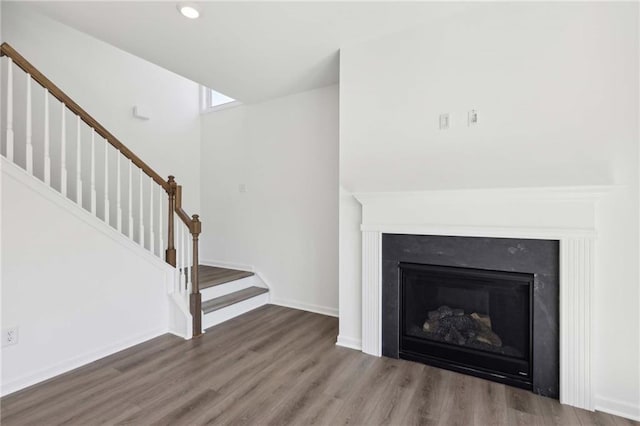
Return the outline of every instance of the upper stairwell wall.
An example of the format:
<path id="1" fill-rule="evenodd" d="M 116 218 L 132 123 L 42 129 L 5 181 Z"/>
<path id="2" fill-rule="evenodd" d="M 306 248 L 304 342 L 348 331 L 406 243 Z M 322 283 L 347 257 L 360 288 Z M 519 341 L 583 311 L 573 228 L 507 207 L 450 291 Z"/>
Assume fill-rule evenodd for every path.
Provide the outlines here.
<path id="1" fill-rule="evenodd" d="M 261 103 L 236 107 L 202 115 L 202 181 L 208 184 L 203 190 L 202 219 L 206 229 L 201 238 L 201 259 L 232 266 L 251 265 L 269 286 L 273 303 L 337 316 L 338 289 L 338 86 L 330 86 Z M 240 184 L 245 184 L 246 192 L 240 192 Z"/>
<path id="2" fill-rule="evenodd" d="M 200 212 L 200 146 L 199 85 L 194 82 L 37 13 L 35 5 L 13 2 L 2 2 L 2 41 L 10 44 L 44 74 L 152 168 L 162 176 L 175 175 L 177 183 L 183 186 L 183 207 L 189 214 Z M 41 100 L 39 86 L 34 85 L 34 115 L 33 128 L 35 166 L 38 170 L 38 147 L 41 142 L 43 121 L 37 117 Z M 146 107 L 151 113 L 151 119 L 145 121 L 133 117 L 132 110 L 135 105 Z M 23 132 L 20 122 L 21 105 L 14 105 L 16 138 Z M 70 122 L 68 126 L 70 151 L 74 146 L 73 130 L 76 122 Z M 89 143 L 86 137 L 83 142 L 85 170 Z M 23 90 L 19 73 L 15 73 L 16 83 L 14 90 Z M 59 131 L 52 127 L 51 139 L 59 139 Z M 75 190 L 73 179 L 69 178 L 69 187 L 72 194 Z M 52 178 L 55 183 L 58 171 L 52 166 Z M 102 155 L 102 145 L 98 143 L 96 155 Z M 85 179 L 85 200 L 87 188 Z M 22 97 L 16 96 L 16 102 Z M 52 120 L 53 126 L 58 120 Z"/>

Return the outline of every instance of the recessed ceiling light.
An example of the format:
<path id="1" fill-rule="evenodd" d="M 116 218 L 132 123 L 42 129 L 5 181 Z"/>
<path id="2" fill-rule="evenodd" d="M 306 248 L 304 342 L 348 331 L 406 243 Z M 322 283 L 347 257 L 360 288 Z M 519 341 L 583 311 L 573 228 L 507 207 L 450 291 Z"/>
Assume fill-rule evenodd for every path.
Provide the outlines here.
<path id="1" fill-rule="evenodd" d="M 181 3 L 183 4 L 178 4 L 177 7 L 181 14 L 186 17 L 191 19 L 195 19 L 199 17 L 200 13 L 198 9 L 197 9 L 195 5 L 191 4 Z"/>

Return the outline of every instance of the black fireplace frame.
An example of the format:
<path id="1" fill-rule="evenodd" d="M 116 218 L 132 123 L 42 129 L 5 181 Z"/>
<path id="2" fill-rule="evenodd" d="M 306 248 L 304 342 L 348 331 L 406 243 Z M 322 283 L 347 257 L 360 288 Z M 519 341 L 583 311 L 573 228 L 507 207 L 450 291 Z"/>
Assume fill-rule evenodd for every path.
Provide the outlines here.
<path id="1" fill-rule="evenodd" d="M 529 390 L 533 390 L 533 347 L 534 325 L 533 311 L 534 292 L 534 275 L 527 273 L 492 270 L 454 266 L 448 266 L 407 262 L 398 262 L 399 306 L 399 322 L 400 328 L 398 354 L 400 358 L 423 363 Z M 404 274 L 408 270 L 432 273 L 445 273 L 453 276 L 457 275 L 472 279 L 476 278 L 480 281 L 488 281 L 497 286 L 501 285 L 500 281 L 509 281 L 520 285 L 527 286 L 529 310 L 528 315 L 529 333 L 528 352 L 523 360 L 508 356 L 472 348 L 433 341 L 404 334 L 405 326 L 405 316 L 401 314 L 405 304 L 406 292 Z M 429 351 L 429 355 L 420 351 Z"/>
<path id="2" fill-rule="evenodd" d="M 467 267 L 487 270 L 510 271 L 530 273 L 534 275 L 533 302 L 533 393 L 558 399 L 560 384 L 560 305 L 559 301 L 560 291 L 560 242 L 556 240 L 526 239 L 486 237 L 471 237 L 382 233 L 381 253 L 381 351 L 383 356 L 399 359 L 399 317 L 400 289 L 398 263 L 403 262 L 449 266 Z"/>

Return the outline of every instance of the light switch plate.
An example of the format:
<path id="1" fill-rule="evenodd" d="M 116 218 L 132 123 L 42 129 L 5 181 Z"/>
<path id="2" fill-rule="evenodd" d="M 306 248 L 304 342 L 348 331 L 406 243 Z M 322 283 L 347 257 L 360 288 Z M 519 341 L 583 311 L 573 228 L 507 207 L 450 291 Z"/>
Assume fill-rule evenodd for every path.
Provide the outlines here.
<path id="1" fill-rule="evenodd" d="M 439 126 L 440 130 L 444 130 L 449 129 L 450 125 L 450 118 L 449 113 L 441 113 L 439 117 Z"/>
<path id="2" fill-rule="evenodd" d="M 478 124 L 478 114 L 476 110 L 472 110 L 468 112 L 468 126 L 470 127 L 475 125 Z"/>

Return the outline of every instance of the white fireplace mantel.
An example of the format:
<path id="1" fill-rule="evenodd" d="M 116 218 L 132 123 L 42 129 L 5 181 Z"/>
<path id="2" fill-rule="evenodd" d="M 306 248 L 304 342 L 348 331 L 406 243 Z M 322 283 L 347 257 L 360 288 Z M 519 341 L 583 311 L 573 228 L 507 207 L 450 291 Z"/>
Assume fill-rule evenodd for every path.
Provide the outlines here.
<path id="1" fill-rule="evenodd" d="M 595 277 L 596 203 L 613 187 L 605 186 L 580 187 L 504 189 L 383 193 L 358 193 L 354 194 L 362 206 L 362 351 L 372 355 L 381 356 L 381 246 L 383 233 L 509 238 L 551 239 L 560 241 L 560 402 L 589 410 L 594 410 L 591 331 L 593 321 L 592 300 Z"/>

